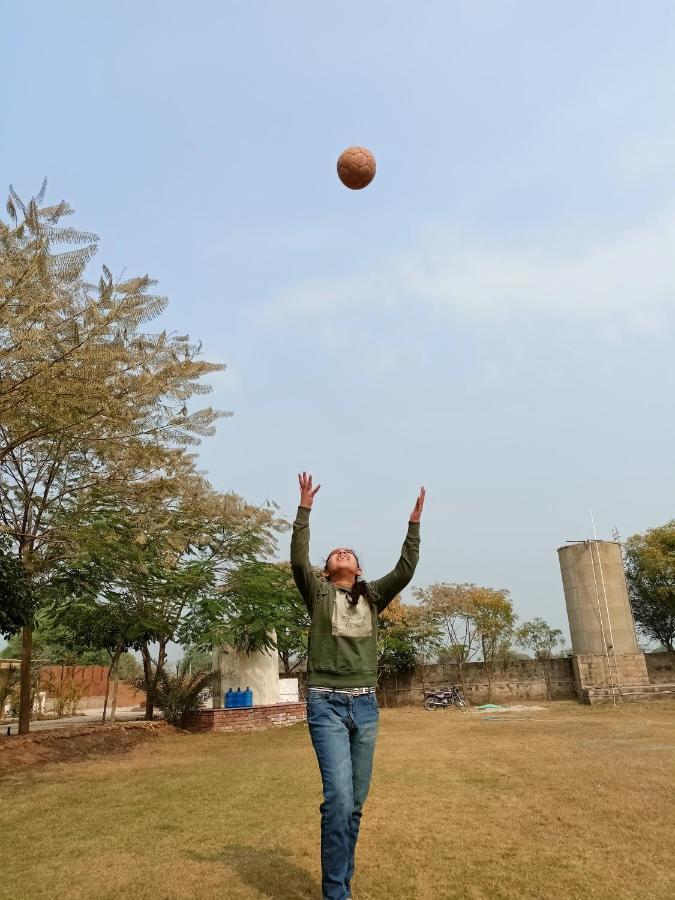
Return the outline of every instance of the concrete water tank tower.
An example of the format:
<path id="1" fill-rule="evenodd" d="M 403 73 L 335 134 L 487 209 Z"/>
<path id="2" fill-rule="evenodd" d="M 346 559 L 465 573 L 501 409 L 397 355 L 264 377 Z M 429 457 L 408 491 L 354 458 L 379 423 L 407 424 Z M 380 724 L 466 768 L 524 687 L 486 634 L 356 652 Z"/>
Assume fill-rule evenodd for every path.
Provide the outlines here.
<path id="1" fill-rule="evenodd" d="M 576 543 L 561 547 L 558 551 L 573 650 L 574 654 L 606 654 L 608 649 L 620 653 L 634 653 L 639 652 L 624 574 L 620 545 L 614 542 L 594 540 Z"/>
<path id="2" fill-rule="evenodd" d="M 573 650 L 575 676 L 578 693 L 585 699 L 591 701 L 624 694 L 635 694 L 640 688 L 650 685 L 644 656 L 639 649 L 624 574 L 620 545 L 613 541 L 588 540 L 569 544 L 558 549 L 559 558 Z"/>

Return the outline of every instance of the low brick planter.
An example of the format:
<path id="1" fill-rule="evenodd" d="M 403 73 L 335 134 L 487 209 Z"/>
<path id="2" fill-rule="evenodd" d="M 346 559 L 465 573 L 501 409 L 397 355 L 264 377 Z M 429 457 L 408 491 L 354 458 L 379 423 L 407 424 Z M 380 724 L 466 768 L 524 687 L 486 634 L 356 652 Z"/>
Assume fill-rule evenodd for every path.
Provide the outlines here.
<path id="1" fill-rule="evenodd" d="M 306 720 L 306 705 L 303 701 L 296 703 L 283 703 L 242 708 L 233 708 L 203 709 L 188 718 L 184 727 L 191 731 L 200 732 L 212 732 L 249 731 L 288 726 Z"/>

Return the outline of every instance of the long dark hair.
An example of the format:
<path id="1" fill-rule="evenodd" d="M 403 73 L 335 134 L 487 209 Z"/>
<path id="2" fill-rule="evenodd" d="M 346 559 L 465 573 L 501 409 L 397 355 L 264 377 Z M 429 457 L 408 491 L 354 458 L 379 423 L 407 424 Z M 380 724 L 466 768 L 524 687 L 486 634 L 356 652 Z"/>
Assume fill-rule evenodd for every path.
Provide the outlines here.
<path id="1" fill-rule="evenodd" d="M 376 601 L 371 591 L 368 583 L 363 579 L 356 576 L 352 587 L 348 593 L 348 597 L 349 603 L 355 606 L 361 597 L 367 600 L 371 605 L 375 605 Z M 357 562 L 357 568 L 361 568 L 357 554 L 352 550 L 351 551 Z M 332 551 L 326 560 L 325 568 L 327 569 L 327 565 L 331 555 L 336 551 Z"/>

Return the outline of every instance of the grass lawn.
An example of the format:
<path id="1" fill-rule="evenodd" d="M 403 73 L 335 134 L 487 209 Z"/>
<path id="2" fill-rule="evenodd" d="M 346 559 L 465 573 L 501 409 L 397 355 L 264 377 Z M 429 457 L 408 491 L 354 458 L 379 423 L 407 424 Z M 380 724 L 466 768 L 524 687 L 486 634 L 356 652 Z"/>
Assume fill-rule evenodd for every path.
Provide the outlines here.
<path id="1" fill-rule="evenodd" d="M 382 710 L 375 771 L 358 844 L 354 900 L 465 898 L 674 898 L 673 847 L 675 843 L 675 702 L 591 708 L 560 701 L 528 718 L 485 719 L 473 711 Z M 127 754 L 21 771 L 2 780 L 2 860 L 0 897 L 18 900 L 78 900 L 191 898 L 229 900 L 320 898 L 319 829 L 320 778 L 305 724 L 285 729 L 238 735 L 171 735 L 143 744 Z"/>

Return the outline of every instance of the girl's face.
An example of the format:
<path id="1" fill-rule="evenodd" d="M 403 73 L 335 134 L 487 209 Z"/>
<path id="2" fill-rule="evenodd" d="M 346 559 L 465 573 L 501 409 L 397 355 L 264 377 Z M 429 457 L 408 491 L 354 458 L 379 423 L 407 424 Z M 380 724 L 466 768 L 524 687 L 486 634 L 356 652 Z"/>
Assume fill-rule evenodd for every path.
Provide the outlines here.
<path id="1" fill-rule="evenodd" d="M 352 580 L 361 575 L 361 571 L 358 560 L 353 551 L 347 548 L 338 548 L 331 552 L 326 562 L 325 570 L 325 574 L 328 580 L 333 580 L 338 577 L 342 579 L 349 578 Z"/>

